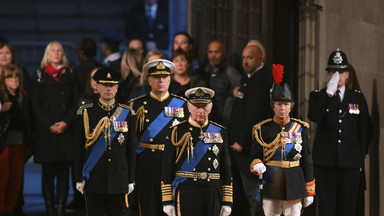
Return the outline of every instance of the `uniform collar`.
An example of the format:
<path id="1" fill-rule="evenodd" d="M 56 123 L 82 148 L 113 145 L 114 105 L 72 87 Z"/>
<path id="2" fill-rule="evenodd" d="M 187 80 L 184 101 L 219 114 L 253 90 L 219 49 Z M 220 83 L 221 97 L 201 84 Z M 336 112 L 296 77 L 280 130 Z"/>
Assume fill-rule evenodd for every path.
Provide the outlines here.
<path id="1" fill-rule="evenodd" d="M 283 126 L 289 123 L 290 122 L 290 118 L 289 115 L 283 120 L 279 119 L 276 115 L 273 117 L 273 121 L 281 126 Z"/>
<path id="2" fill-rule="evenodd" d="M 107 104 L 102 101 L 99 99 L 98 103 L 100 107 L 106 111 L 110 111 L 115 107 L 116 103 L 115 102 L 115 98 L 111 104 Z"/>
<path id="3" fill-rule="evenodd" d="M 205 121 L 203 125 L 201 125 L 190 117 L 189 116 L 188 122 L 193 126 L 200 128 L 206 127 L 208 125 L 209 121 L 207 120 Z"/>
<path id="4" fill-rule="evenodd" d="M 168 91 L 164 94 L 161 96 L 156 95 L 156 94 L 151 91 L 150 94 L 150 95 L 152 98 L 161 102 L 165 100 L 169 97 L 169 93 Z"/>

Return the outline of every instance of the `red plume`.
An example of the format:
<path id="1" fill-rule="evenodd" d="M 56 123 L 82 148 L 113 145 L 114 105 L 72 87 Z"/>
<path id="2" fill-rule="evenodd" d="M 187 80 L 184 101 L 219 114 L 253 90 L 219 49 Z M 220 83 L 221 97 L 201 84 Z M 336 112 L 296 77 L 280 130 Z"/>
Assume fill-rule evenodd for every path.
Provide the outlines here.
<path id="1" fill-rule="evenodd" d="M 276 84 L 280 84 L 282 82 L 284 70 L 284 66 L 280 64 L 273 64 L 272 67 L 272 71 L 274 79 Z"/>

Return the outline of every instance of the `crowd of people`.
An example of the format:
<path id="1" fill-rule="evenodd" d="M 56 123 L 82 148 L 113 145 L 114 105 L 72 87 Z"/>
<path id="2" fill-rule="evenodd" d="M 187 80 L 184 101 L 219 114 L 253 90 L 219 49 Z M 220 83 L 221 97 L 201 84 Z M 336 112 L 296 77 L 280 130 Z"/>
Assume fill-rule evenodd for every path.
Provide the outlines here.
<path id="1" fill-rule="evenodd" d="M 211 41 L 206 50 L 208 65 L 202 65 L 193 55 L 192 37 L 186 32 L 175 33 L 173 42 L 172 55 L 168 61 L 160 50 L 155 49 L 148 52 L 144 40 L 133 37 L 123 55 L 118 49 L 123 37 L 109 30 L 102 30 L 104 62 L 96 62 L 96 41 L 86 37 L 78 43 L 77 54 L 80 64 L 71 68 L 61 43 L 54 40 L 47 45 L 39 68 L 30 76 L 26 69 L 17 63 L 12 46 L 6 42 L 0 42 L 0 216 L 22 215 L 23 165 L 32 154 L 35 162 L 42 165 L 42 192 L 48 216 L 64 216 L 67 210 L 86 209 L 86 215 L 93 216 L 142 215 L 146 216 L 167 215 L 242 215 L 298 215 L 317 198 L 319 215 L 355 215 L 359 182 L 370 137 L 370 119 L 365 99 L 362 93 L 354 88 L 348 78 L 356 78 L 344 52 L 338 49 L 330 54 L 326 70 L 329 80 L 326 88 L 311 92 L 309 103 L 309 119 L 318 124 L 312 153 L 308 129 L 308 123 L 290 116 L 295 100 L 288 84 L 284 82 L 282 64 L 273 65 L 272 70 L 264 64 L 265 50 L 260 41 L 252 40 L 242 50 L 242 69 L 231 66 L 225 44 L 218 40 Z M 69 184 L 76 188 L 73 201 L 67 205 Z"/>

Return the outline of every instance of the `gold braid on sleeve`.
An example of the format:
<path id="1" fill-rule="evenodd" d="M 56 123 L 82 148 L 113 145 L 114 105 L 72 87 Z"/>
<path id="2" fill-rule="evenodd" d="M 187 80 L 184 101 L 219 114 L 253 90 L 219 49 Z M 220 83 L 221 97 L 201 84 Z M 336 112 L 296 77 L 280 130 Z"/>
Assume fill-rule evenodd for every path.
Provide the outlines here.
<path id="1" fill-rule="evenodd" d="M 176 153 L 176 159 L 175 164 L 177 164 L 180 160 L 186 147 L 187 145 L 188 147 L 188 161 L 189 159 L 189 152 L 190 146 L 191 146 L 193 150 L 192 136 L 190 132 L 185 133 L 178 142 L 177 139 L 177 127 L 174 127 L 173 131 L 172 129 L 172 134 L 171 141 L 174 147 L 175 146 L 177 148 Z M 181 150 L 180 148 L 181 146 Z"/>
<path id="2" fill-rule="evenodd" d="M 83 117 L 85 134 L 86 141 L 85 143 L 85 147 L 86 149 L 90 146 L 94 144 L 100 135 L 104 130 L 106 130 L 105 137 L 105 142 L 110 141 L 110 128 L 111 124 L 109 119 L 108 117 L 104 117 L 100 120 L 95 128 L 92 133 L 90 133 L 89 124 L 89 119 L 87 111 L 87 109 L 84 109 Z M 106 142 L 106 146 L 108 145 Z"/>
<path id="3" fill-rule="evenodd" d="M 278 148 L 281 147 L 284 142 L 285 136 L 284 131 L 281 131 L 272 142 L 268 143 L 264 142 L 261 135 L 261 127 L 263 124 L 268 122 L 272 120 L 271 119 L 267 119 L 262 122 L 257 124 L 253 127 L 252 134 L 253 136 L 256 140 L 263 148 L 263 154 L 264 152 L 263 159 L 264 163 L 268 162 L 273 156 Z"/>
<path id="4" fill-rule="evenodd" d="M 137 109 L 136 114 L 136 125 L 135 129 L 136 133 L 142 131 L 144 127 L 144 122 L 145 118 L 144 109 L 145 111 L 144 105 L 142 106 L 141 107 Z"/>

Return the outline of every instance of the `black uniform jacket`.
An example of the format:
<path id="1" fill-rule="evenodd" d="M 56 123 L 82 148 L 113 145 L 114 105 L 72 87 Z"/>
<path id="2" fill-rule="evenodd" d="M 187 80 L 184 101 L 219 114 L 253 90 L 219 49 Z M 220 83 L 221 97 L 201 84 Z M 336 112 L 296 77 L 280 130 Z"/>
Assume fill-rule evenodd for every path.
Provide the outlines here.
<path id="1" fill-rule="evenodd" d="M 313 164 L 310 152 L 310 143 L 308 131 L 308 124 L 299 120 L 293 119 L 288 120 L 282 127 L 277 121 L 270 119 L 260 123 L 253 128 L 254 141 L 251 153 L 253 157 L 262 161 L 266 165 L 267 170 L 263 175 L 263 182 L 265 181 L 262 194 L 265 198 L 284 200 L 292 200 L 305 198 L 308 195 L 314 195 L 314 191 L 310 192 L 307 192 L 306 183 L 310 184 L 313 179 Z M 299 134 L 295 133 L 284 133 L 286 138 L 284 141 L 285 150 L 286 152 L 283 160 L 281 160 L 282 150 L 282 142 L 277 142 L 280 144 L 280 148 L 275 149 L 272 158 L 268 160 L 266 160 L 268 153 L 266 155 L 266 149 L 270 150 L 277 146 L 271 144 L 282 131 L 287 132 L 292 132 L 293 127 L 297 129 L 301 128 L 301 132 Z M 271 166 L 266 162 L 273 161 L 299 161 L 300 165 L 295 167 L 284 168 L 276 166 Z M 291 143 L 292 148 L 288 151 L 289 147 L 285 144 Z M 256 159 L 251 165 L 252 168 L 257 163 Z M 261 130 L 257 131 L 256 127 L 261 127 Z M 258 134 L 259 140 L 256 139 L 256 133 Z M 266 144 L 270 145 L 267 147 L 262 147 Z"/>
<path id="2" fill-rule="evenodd" d="M 181 106 L 177 108 L 183 108 L 183 115 L 173 117 L 170 121 L 161 128 L 155 137 L 149 137 L 148 143 L 144 141 L 144 143 L 149 144 L 165 144 L 165 139 L 167 135 L 167 130 L 171 125 L 182 121 L 188 118 L 189 114 L 187 106 L 187 102 L 184 98 L 171 94 L 167 93 L 168 95 L 161 99 L 150 93 L 150 94 L 141 96 L 130 101 L 129 104 L 137 113 L 137 119 L 136 128 L 139 142 L 143 142 L 142 135 L 156 118 L 160 115 L 165 115 L 165 110 L 169 105 L 172 100 L 178 101 Z M 138 146 L 138 154 L 152 152 L 154 152 L 150 149 L 144 149 Z M 171 108 L 176 108 L 175 106 Z M 157 154 L 159 151 L 156 151 Z"/>
<path id="3" fill-rule="evenodd" d="M 73 123 L 77 104 L 76 85 L 73 71 L 69 68 L 65 68 L 61 73 L 59 77 L 59 81 L 57 81 L 44 71 L 44 69 L 40 69 L 33 74 L 33 81 L 31 102 L 34 114 L 34 121 L 36 125 L 36 142 L 34 160 L 37 162 L 56 162 L 73 161 Z M 58 135 L 54 134 L 49 131 L 50 126 L 59 121 L 65 121 L 68 125 L 67 129 L 63 133 Z"/>
<path id="4" fill-rule="evenodd" d="M 128 132 L 118 132 L 109 145 L 105 147 L 105 151 L 97 162 L 90 174 L 89 179 L 86 183 L 84 190 L 87 192 L 103 194 L 119 194 L 128 192 L 128 184 L 134 182 L 135 178 L 135 151 L 136 137 L 134 132 L 135 114 L 133 110 L 126 105 L 120 104 L 116 104 L 112 110 L 108 111 L 102 108 L 97 100 L 92 103 L 81 106 L 77 112 L 76 135 L 76 157 L 74 165 L 75 173 L 75 181 L 77 182 L 81 181 L 83 165 L 87 160 L 95 145 L 94 144 L 87 148 L 85 148 L 85 144 L 86 140 L 85 135 L 84 114 L 83 116 L 84 110 L 87 110 L 89 121 L 89 132 L 92 133 L 96 126 L 103 117 L 111 117 L 117 109 L 130 111 L 124 121 L 126 121 L 128 128 Z M 113 122 L 112 123 L 111 129 L 115 130 Z"/>
<path id="5" fill-rule="evenodd" d="M 332 167 L 353 168 L 363 168 L 364 156 L 367 152 L 367 148 L 369 136 L 370 119 L 365 99 L 362 93 L 346 88 L 343 101 L 340 105 L 335 97 L 329 97 L 326 92 L 326 89 L 311 92 L 309 102 L 308 118 L 317 123 L 317 127 L 316 136 L 313 149 L 313 159 L 315 165 Z"/>
<path id="6" fill-rule="evenodd" d="M 165 150 L 162 161 L 162 189 L 163 205 L 173 204 L 173 194 L 178 192 L 172 189 L 172 184 L 175 178 L 175 173 L 178 171 L 183 171 L 181 168 L 184 162 L 186 163 L 194 157 L 198 157 L 197 152 L 200 150 L 195 148 L 197 143 L 202 139 L 201 135 L 202 135 L 201 131 L 205 133 L 212 124 L 219 128 L 218 133 L 220 133 L 222 138 L 221 142 L 217 140 L 211 141 L 204 141 L 204 145 L 209 145 L 208 149 L 197 164 L 193 170 L 193 172 L 203 172 L 220 174 L 220 180 L 214 179 L 208 181 L 207 179 L 198 179 L 188 178 L 180 184 L 188 184 L 197 185 L 203 187 L 218 187 L 218 198 L 221 199 L 222 205 L 232 206 L 232 179 L 230 159 L 228 149 L 228 143 L 226 129 L 220 125 L 210 121 L 202 126 L 190 119 L 172 127 L 168 136 L 173 139 L 175 143 L 180 141 L 185 134 L 189 132 L 192 139 L 194 149 L 192 154 L 190 143 L 184 142 L 180 147 L 175 147 L 171 139 L 167 139 Z M 180 154 L 180 159 L 175 163 L 178 157 Z"/>

